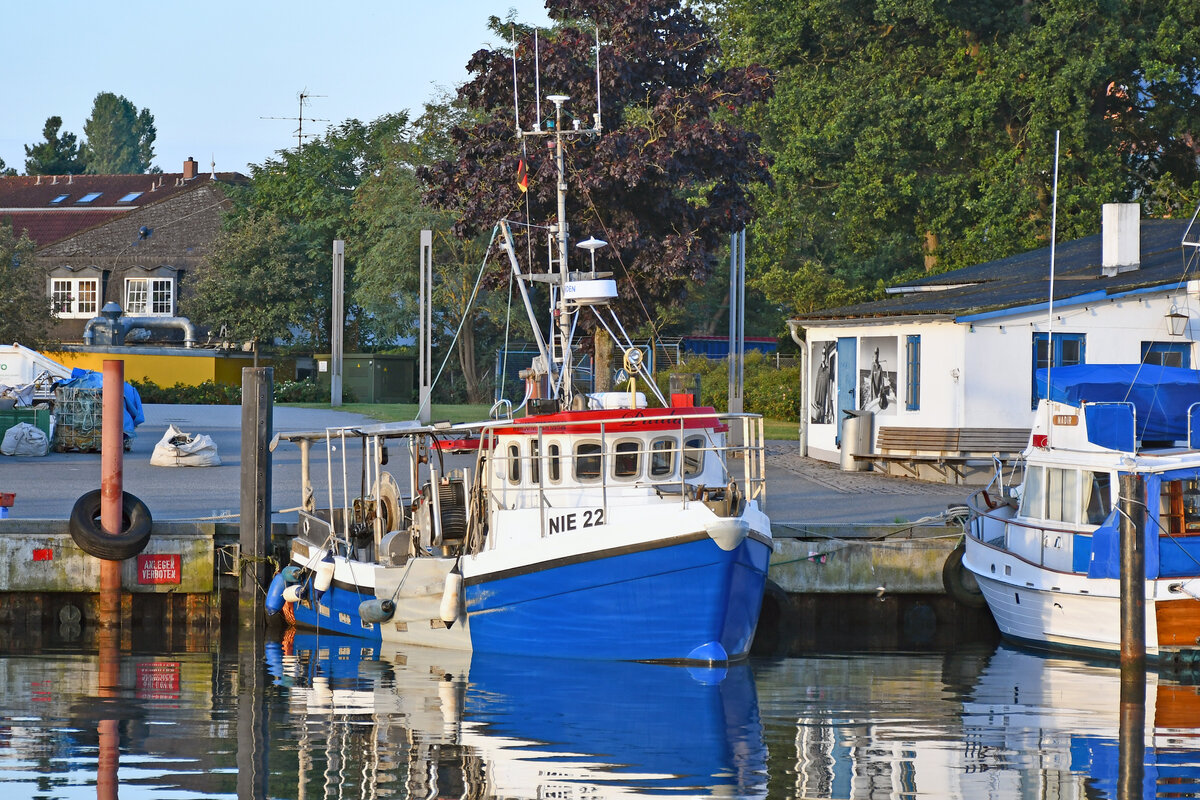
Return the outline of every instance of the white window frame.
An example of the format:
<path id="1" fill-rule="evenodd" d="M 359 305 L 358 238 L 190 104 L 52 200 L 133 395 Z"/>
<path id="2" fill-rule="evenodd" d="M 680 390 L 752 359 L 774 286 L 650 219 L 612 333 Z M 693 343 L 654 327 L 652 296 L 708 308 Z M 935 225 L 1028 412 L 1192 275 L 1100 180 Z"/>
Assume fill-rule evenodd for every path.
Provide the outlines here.
<path id="1" fill-rule="evenodd" d="M 99 314 L 99 303 L 100 279 L 96 277 L 50 277 L 49 296 L 55 307 L 56 317 L 64 319 L 89 319 Z M 90 303 L 84 297 L 84 290 L 90 283 L 91 297 Z M 60 295 L 61 291 L 65 296 Z"/>
<path id="2" fill-rule="evenodd" d="M 124 312 L 132 316 L 173 316 L 175 307 L 175 282 L 172 277 L 129 277 L 125 278 L 124 297 Z M 142 289 L 142 298 L 135 302 L 133 292 L 135 285 Z"/>

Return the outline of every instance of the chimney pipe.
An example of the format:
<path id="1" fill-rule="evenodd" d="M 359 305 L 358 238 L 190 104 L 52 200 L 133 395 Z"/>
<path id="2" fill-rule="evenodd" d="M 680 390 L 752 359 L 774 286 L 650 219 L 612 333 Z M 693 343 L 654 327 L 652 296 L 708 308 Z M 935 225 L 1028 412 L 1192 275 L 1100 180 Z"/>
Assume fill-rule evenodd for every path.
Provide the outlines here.
<path id="1" fill-rule="evenodd" d="M 1102 206 L 1102 276 L 1111 277 L 1121 273 L 1138 269 L 1140 265 L 1140 203 L 1109 203 Z"/>
<path id="2" fill-rule="evenodd" d="M 183 180 L 190 180 L 196 177 L 198 170 L 198 163 L 191 156 L 183 163 Z"/>

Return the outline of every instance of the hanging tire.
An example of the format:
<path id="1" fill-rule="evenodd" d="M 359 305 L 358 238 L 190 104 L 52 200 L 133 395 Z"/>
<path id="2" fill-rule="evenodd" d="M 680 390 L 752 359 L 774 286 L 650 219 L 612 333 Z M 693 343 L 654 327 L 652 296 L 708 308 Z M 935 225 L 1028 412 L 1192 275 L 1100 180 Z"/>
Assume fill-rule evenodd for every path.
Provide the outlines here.
<path id="1" fill-rule="evenodd" d="M 965 552 L 965 544 L 960 542 L 958 546 L 952 550 L 943 566 L 942 575 L 944 587 L 948 595 L 958 603 L 968 608 L 982 608 L 987 604 L 975 576 L 963 566 L 962 559 Z"/>
<path id="2" fill-rule="evenodd" d="M 105 532 L 100 524 L 101 510 L 101 490 L 92 490 L 79 498 L 73 507 L 69 522 L 69 531 L 76 545 L 86 553 L 104 560 L 120 561 L 133 557 L 143 551 L 151 535 L 152 517 L 148 508 L 141 500 L 126 491 L 122 495 L 122 532 L 118 535 L 111 535 Z"/>

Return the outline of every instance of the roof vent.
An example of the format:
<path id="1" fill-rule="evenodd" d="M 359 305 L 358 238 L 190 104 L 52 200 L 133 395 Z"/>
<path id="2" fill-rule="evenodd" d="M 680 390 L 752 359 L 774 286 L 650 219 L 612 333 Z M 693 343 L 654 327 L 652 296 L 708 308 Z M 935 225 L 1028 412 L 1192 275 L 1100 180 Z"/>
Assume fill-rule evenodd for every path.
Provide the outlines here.
<path id="1" fill-rule="evenodd" d="M 1102 276 L 1111 277 L 1124 272 L 1135 270 L 1140 266 L 1140 203 L 1109 203 L 1102 206 Z"/>

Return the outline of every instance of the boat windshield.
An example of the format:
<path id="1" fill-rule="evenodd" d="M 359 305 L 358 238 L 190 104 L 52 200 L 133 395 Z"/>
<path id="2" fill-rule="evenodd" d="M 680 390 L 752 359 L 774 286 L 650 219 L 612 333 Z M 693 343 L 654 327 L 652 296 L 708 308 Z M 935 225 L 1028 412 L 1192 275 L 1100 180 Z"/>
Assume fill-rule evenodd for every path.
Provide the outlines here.
<path id="1" fill-rule="evenodd" d="M 1029 466 L 1026 470 L 1020 508 L 1021 515 L 1031 518 L 1073 524 L 1100 525 L 1111 511 L 1111 473 L 1080 469 L 1034 466 Z"/>

